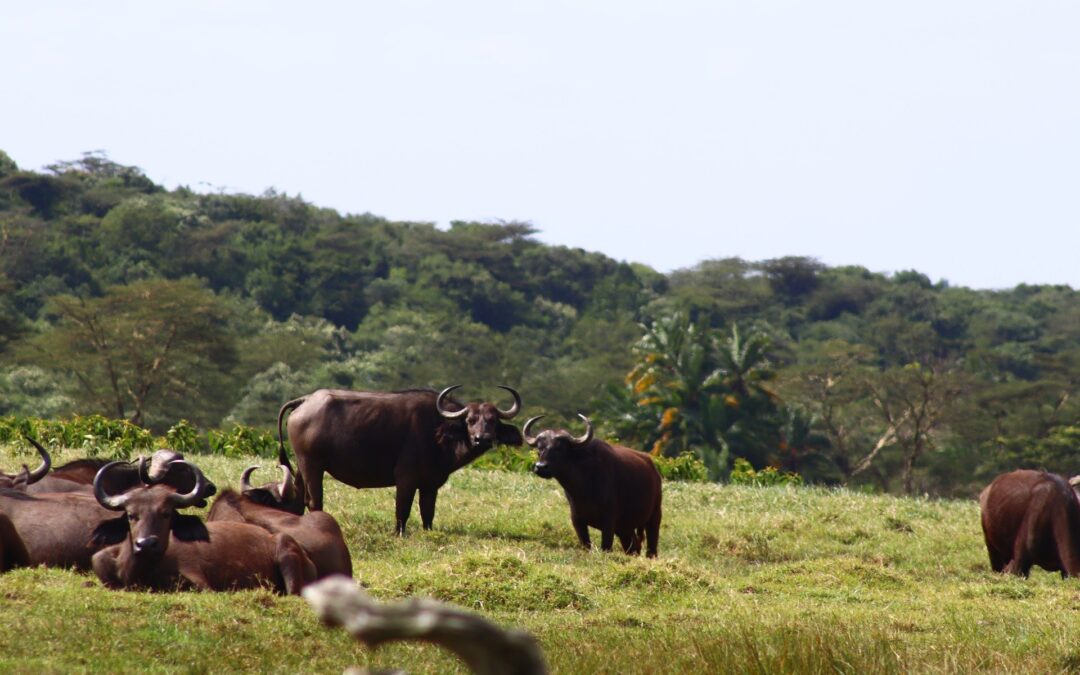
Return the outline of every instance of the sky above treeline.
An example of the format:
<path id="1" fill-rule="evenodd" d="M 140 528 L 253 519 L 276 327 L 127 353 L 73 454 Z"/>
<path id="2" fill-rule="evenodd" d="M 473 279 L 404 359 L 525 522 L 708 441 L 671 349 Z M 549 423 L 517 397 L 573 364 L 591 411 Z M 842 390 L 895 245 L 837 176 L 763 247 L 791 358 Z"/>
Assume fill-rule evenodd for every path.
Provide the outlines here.
<path id="1" fill-rule="evenodd" d="M 668 1 L 664 2 L 525 0 L 520 2 L 387 0 L 364 2 L 83 2 L 44 0 L 5 7 L 0 25 L 0 57 L 5 65 L 0 147 L 26 170 L 103 149 L 113 161 L 136 165 L 164 186 L 259 193 L 270 187 L 340 211 L 446 224 L 453 220 L 530 221 L 544 242 L 585 248 L 668 271 L 711 258 L 739 256 L 752 261 L 801 254 L 831 265 L 859 264 L 879 273 L 913 269 L 953 285 L 1004 289 L 1022 283 L 1080 284 L 1080 39 L 1080 4 L 1042 0 L 870 3 L 853 0 Z"/>

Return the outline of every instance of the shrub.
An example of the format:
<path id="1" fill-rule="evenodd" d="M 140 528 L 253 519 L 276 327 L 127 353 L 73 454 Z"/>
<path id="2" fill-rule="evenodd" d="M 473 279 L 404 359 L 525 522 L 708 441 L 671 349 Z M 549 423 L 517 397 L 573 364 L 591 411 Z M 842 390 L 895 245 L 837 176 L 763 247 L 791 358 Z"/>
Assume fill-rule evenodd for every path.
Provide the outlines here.
<path id="1" fill-rule="evenodd" d="M 794 485 L 803 485 L 803 477 L 797 473 L 779 471 L 774 467 L 767 467 L 757 472 L 746 459 L 736 457 L 730 477 L 731 484 L 757 486 Z"/>
<path id="2" fill-rule="evenodd" d="M 708 470 L 706 466 L 695 454 L 688 452 L 675 457 L 658 456 L 653 459 L 663 479 L 673 481 L 708 482 Z"/>
<path id="3" fill-rule="evenodd" d="M 234 457 L 255 455 L 267 458 L 277 458 L 277 441 L 275 436 L 268 431 L 260 430 L 252 427 L 236 426 L 227 431 L 219 430 L 212 430 L 207 433 L 209 449 L 212 454 L 218 454 L 230 457 Z"/>
<path id="4" fill-rule="evenodd" d="M 186 420 L 181 419 L 166 432 L 165 440 L 165 446 L 184 454 L 203 452 L 207 449 L 208 443 L 200 438 L 200 435 L 196 427 Z"/>

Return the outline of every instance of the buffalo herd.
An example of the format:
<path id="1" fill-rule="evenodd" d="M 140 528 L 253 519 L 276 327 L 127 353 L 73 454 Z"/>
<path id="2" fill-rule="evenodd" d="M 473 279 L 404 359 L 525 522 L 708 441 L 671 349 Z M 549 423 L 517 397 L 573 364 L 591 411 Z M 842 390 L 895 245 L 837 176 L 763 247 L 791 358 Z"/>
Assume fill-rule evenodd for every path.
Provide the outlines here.
<path id="1" fill-rule="evenodd" d="M 534 437 L 527 434 L 536 416 L 519 429 L 510 422 L 523 408 L 518 391 L 501 385 L 513 400 L 505 409 L 492 402 L 460 402 L 452 396 L 460 384 L 438 391 L 418 389 L 390 392 L 319 390 L 283 404 L 278 417 L 280 479 L 255 487 L 250 481 L 258 466 L 247 467 L 240 476 L 238 489 L 218 490 L 201 469 L 173 450 L 164 449 L 132 462 L 86 458 L 53 468 L 48 450 L 28 436 L 41 457 L 40 465 L 12 474 L 0 473 L 0 572 L 22 566 L 43 565 L 93 571 L 106 587 L 161 591 L 188 589 L 221 591 L 265 586 L 284 594 L 298 594 L 307 583 L 331 575 L 352 575 L 352 560 L 338 522 L 322 509 L 324 473 L 356 488 L 393 486 L 396 492 L 395 533 L 403 535 L 417 492 L 423 529 L 432 529 L 438 490 L 452 474 L 497 445 L 521 446 L 525 442 L 537 449 L 536 475 L 557 480 L 568 498 L 572 523 L 581 545 L 590 549 L 589 526 L 601 531 L 601 550 L 609 551 L 616 536 L 627 554 L 657 555 L 661 510 L 661 478 L 649 455 L 593 438 L 592 423 L 582 415 L 587 431 L 579 438 L 564 430 L 545 430 Z M 183 511 L 209 505 L 205 519 Z M 295 470 L 284 441 L 285 424 L 296 463 Z"/>
<path id="2" fill-rule="evenodd" d="M 395 487 L 395 533 L 403 535 L 417 492 L 422 527 L 432 528 L 438 491 L 452 474 L 496 445 L 535 447 L 534 474 L 560 483 L 569 504 L 570 520 L 581 547 L 591 548 L 590 527 L 600 531 L 602 551 L 611 551 L 615 537 L 626 554 L 657 555 L 662 511 L 661 475 L 649 454 L 595 438 L 593 424 L 582 414 L 585 430 L 579 437 L 562 428 L 529 433 L 542 415 L 530 418 L 520 430 L 510 422 L 523 409 L 520 395 L 511 387 L 501 386 L 514 400 L 505 410 L 493 402 L 463 403 L 452 397 L 457 385 L 438 391 L 418 389 L 390 392 L 365 392 L 322 389 L 283 404 L 277 418 L 280 480 L 253 487 L 250 476 L 260 467 L 250 466 L 240 475 L 239 489 L 226 489 L 212 501 L 205 519 L 181 511 L 206 505 L 218 490 L 198 467 L 173 450 L 159 450 L 134 462 L 81 459 L 53 468 L 48 450 L 28 436 L 42 458 L 39 466 L 12 474 L 0 473 L 0 571 L 34 564 L 93 571 L 106 587 L 156 590 L 270 588 L 293 595 L 309 582 L 331 575 L 352 575 L 352 560 L 337 520 L 322 510 L 324 473 L 356 488 Z M 981 522 L 992 570 L 1026 576 L 1034 565 L 1068 576 L 1080 575 L 1080 476 L 1070 480 L 1044 471 L 1018 470 L 998 476 L 980 495 Z M 286 420 L 296 470 L 283 440 Z"/>

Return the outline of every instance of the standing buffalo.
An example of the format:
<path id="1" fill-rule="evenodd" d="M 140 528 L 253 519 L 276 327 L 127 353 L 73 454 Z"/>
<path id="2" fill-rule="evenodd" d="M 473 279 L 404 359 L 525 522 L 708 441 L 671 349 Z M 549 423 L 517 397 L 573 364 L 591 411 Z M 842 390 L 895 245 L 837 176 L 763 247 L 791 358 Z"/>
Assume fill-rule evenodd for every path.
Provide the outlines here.
<path id="1" fill-rule="evenodd" d="M 208 522 L 226 521 L 250 523 L 275 534 L 282 533 L 292 536 L 306 552 L 315 566 L 317 579 L 336 574 L 352 577 L 351 557 L 337 521 L 327 513 L 318 511 L 298 515 L 289 511 L 292 497 L 295 490 L 292 472 L 282 464 L 283 478 L 280 484 L 252 487 L 249 482 L 251 473 L 259 466 L 249 467 L 242 473 L 240 491 L 226 489 L 214 500 L 207 518 Z"/>
<path id="2" fill-rule="evenodd" d="M 186 495 L 163 485 L 142 486 L 119 495 L 108 494 L 104 488 L 108 474 L 118 463 L 111 463 L 102 468 L 97 475 L 93 486 L 95 498 L 105 510 L 125 512 L 125 538 L 123 542 L 97 552 L 92 559 L 93 571 L 105 585 L 112 588 L 144 588 L 156 590 L 198 589 L 225 590 L 271 586 L 281 593 L 296 594 L 316 576 L 314 566 L 300 545 L 287 534 L 272 534 L 257 526 L 238 522 L 204 522 L 193 516 L 179 514 L 178 510 L 192 506 L 205 491 L 205 478 L 195 466 L 187 465 L 196 479 L 196 485 Z"/>
<path id="3" fill-rule="evenodd" d="M 462 385 L 454 385 L 437 394 L 431 390 L 409 390 L 386 393 L 322 389 L 282 405 L 278 418 L 280 464 L 291 467 L 282 439 L 282 422 L 287 411 L 293 411 L 289 418 L 288 436 L 297 458 L 299 473 L 297 483 L 304 492 L 308 508 L 315 511 L 323 509 L 323 471 L 340 481 L 358 488 L 396 486 L 396 532 L 403 535 L 416 492 L 420 493 L 420 513 L 424 529 L 432 528 L 437 492 L 453 472 L 469 463 L 496 444 L 521 445 L 522 439 L 517 427 L 504 423 L 521 411 L 521 398 L 513 388 L 499 385 L 513 396 L 514 404 L 504 412 L 491 402 L 460 404 L 448 395 Z"/>
<path id="4" fill-rule="evenodd" d="M 645 453 L 594 439 L 592 423 L 583 415 L 579 415 L 587 427 L 585 435 L 577 439 L 565 430 L 544 430 L 535 437 L 529 435 L 529 427 L 544 415 L 528 419 L 522 430 L 525 442 L 538 449 L 538 459 L 533 468 L 536 475 L 546 479 L 554 478 L 563 488 L 570 506 L 572 524 L 582 545 L 591 549 L 589 526 L 601 530 L 601 550 L 612 550 L 614 536 L 618 536 L 624 551 L 629 554 L 640 554 L 642 541 L 647 540 L 647 557 L 655 557 L 657 552 L 661 512 L 662 487 L 660 475 L 651 458 Z"/>
<path id="5" fill-rule="evenodd" d="M 980 494 L 981 521 L 992 569 L 1027 577 L 1032 566 L 1037 565 L 1049 571 L 1059 571 L 1063 577 L 1080 575 L 1080 502 L 1069 482 L 1056 474 L 1031 470 L 1017 470 L 997 477 Z"/>

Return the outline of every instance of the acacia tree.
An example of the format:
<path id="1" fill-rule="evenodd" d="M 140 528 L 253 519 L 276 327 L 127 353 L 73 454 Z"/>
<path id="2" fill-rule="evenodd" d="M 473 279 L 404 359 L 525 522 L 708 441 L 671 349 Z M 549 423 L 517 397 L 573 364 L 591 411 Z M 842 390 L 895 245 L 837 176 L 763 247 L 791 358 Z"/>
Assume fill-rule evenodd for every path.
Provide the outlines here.
<path id="1" fill-rule="evenodd" d="M 174 420 L 182 414 L 213 421 L 214 402 L 223 398 L 229 385 L 227 375 L 237 361 L 234 339 L 228 329 L 228 310 L 225 304 L 196 280 L 171 281 L 155 279 L 109 288 L 102 297 L 90 298 L 63 295 L 51 297 L 44 311 L 52 326 L 28 342 L 22 352 L 26 359 L 46 368 L 66 372 L 79 384 L 75 394 L 81 408 L 116 416 L 143 425 L 151 414 L 172 410 L 162 421 Z"/>

